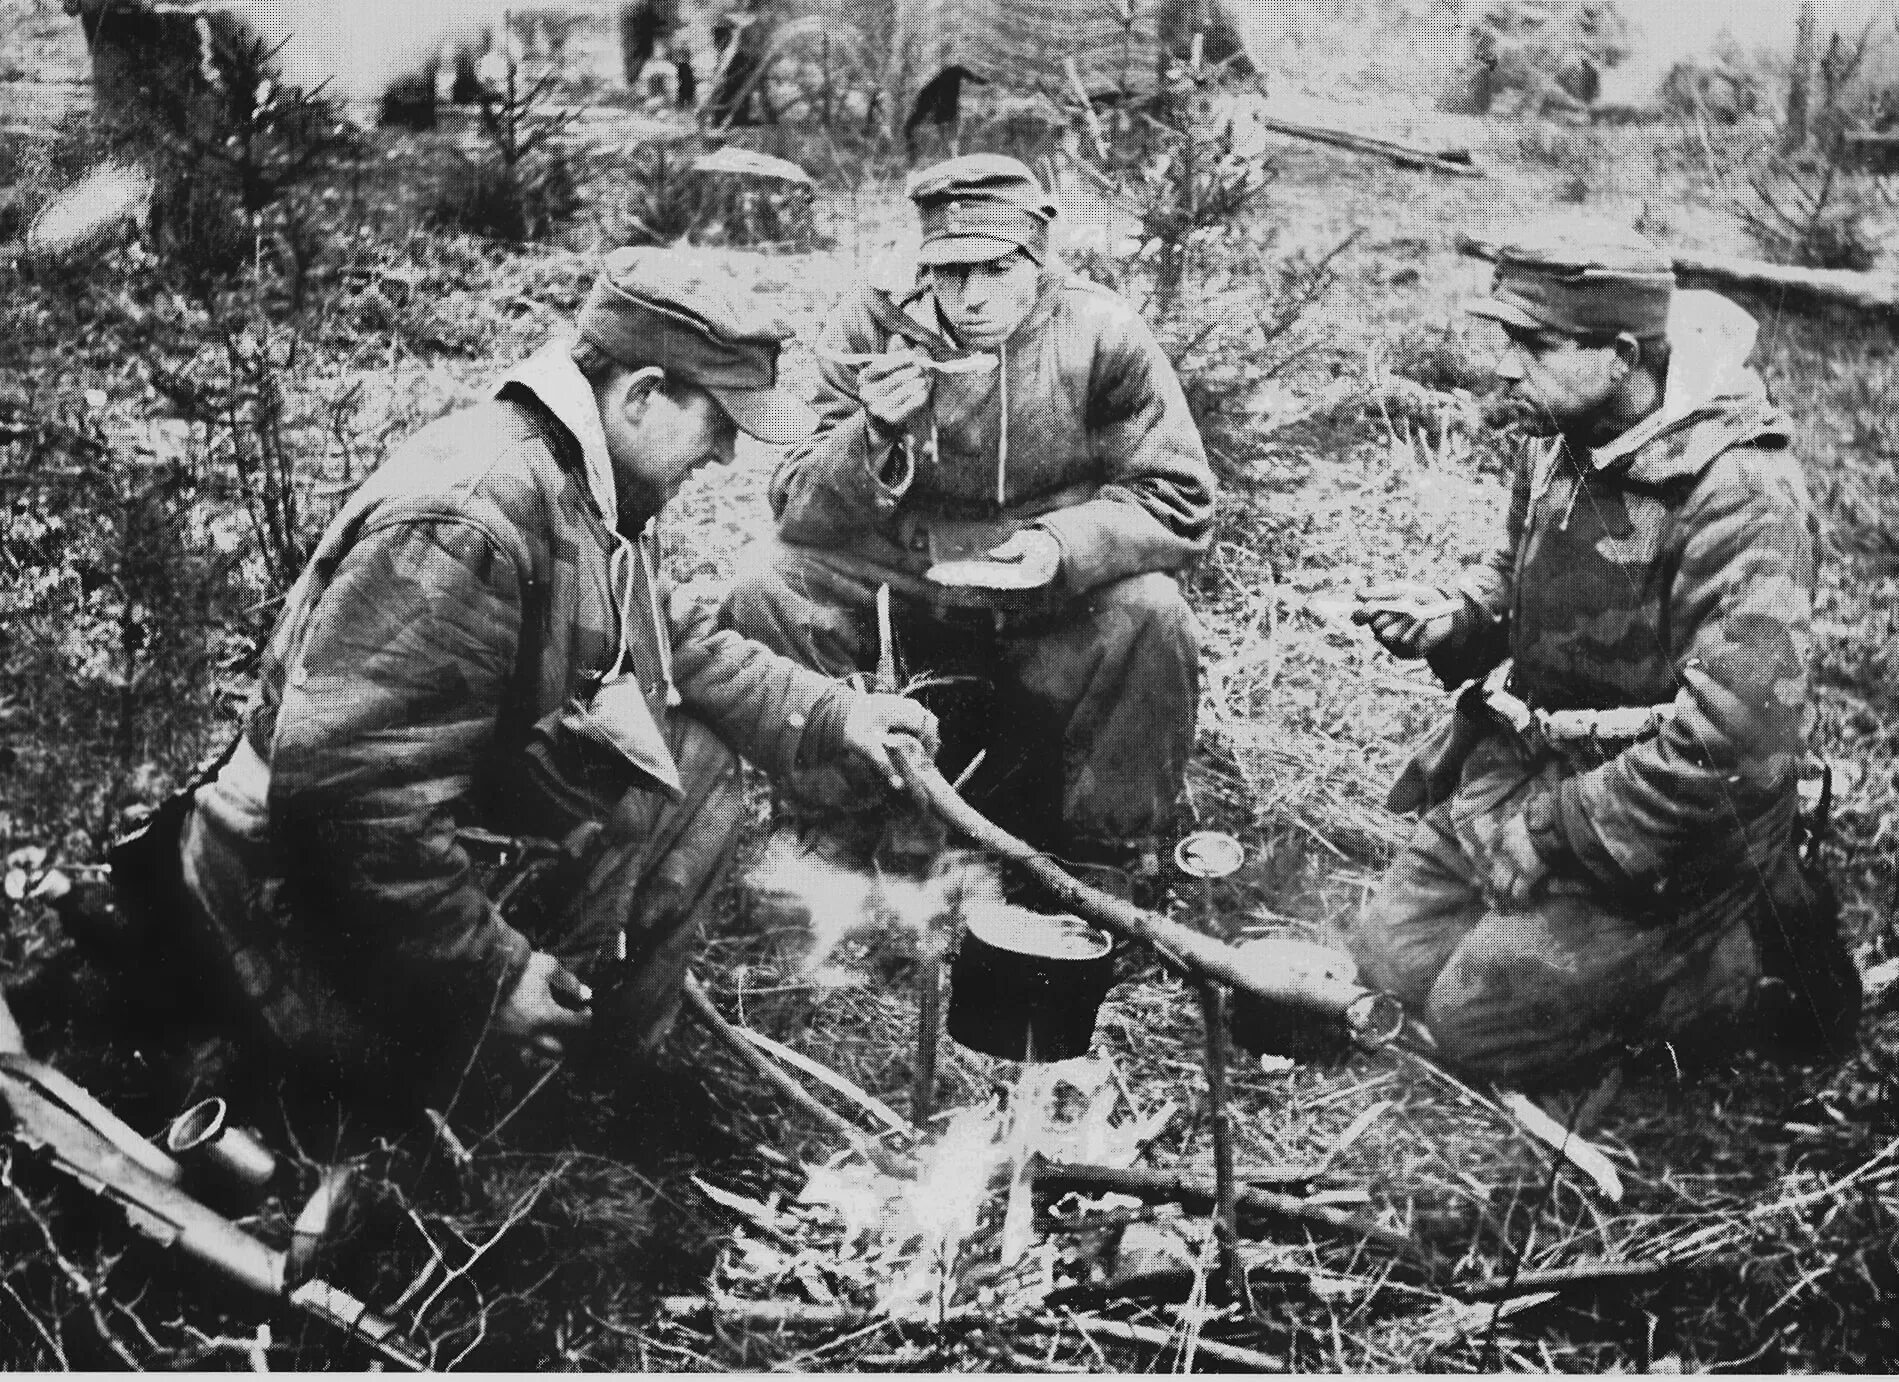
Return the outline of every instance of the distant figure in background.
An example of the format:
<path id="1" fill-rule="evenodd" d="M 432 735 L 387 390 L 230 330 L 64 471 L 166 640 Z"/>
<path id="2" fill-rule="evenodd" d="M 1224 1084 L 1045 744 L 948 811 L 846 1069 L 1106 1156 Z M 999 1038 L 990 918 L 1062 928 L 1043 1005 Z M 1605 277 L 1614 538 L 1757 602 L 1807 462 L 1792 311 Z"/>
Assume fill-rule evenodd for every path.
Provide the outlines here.
<path id="1" fill-rule="evenodd" d="M 648 64 L 658 52 L 661 44 L 677 30 L 679 22 L 678 0 L 630 0 L 619 9 L 618 26 L 624 79 L 629 89 L 635 89 Z"/>
<path id="2" fill-rule="evenodd" d="M 904 128 L 906 151 L 912 159 L 916 153 L 916 132 L 926 123 L 939 127 L 950 127 L 949 141 L 951 155 L 960 153 L 960 100 L 963 83 L 986 84 L 988 80 L 962 65 L 952 64 L 943 68 L 919 90 Z"/>
<path id="3" fill-rule="evenodd" d="M 1396 995 L 1423 1020 L 1448 1061 L 1479 1076 L 1533 1087 L 1587 1084 L 1629 1047 L 1690 1042 L 1712 1053 L 1758 1039 L 1797 1055 L 1840 1056 L 1852 1042 L 1861 985 L 1839 931 L 1838 911 L 1797 808 L 1811 707 L 1806 663 L 1815 575 L 1815 526 L 1789 423 L 1746 362 L 1757 332 L 1749 314 L 1713 292 L 1676 292 L 1670 259 L 1628 231 L 1566 227 L 1529 235 L 1501 250 L 1490 294 L 1467 309 L 1498 324 L 1508 342 L 1497 372 L 1552 444 L 1525 452 L 1497 548 L 1462 574 L 1448 603 L 1440 590 L 1404 583 L 1364 591 L 1367 601 L 1403 601 L 1418 613 L 1367 606 L 1353 616 L 1400 658 L 1425 657 L 1446 686 L 1464 686 L 1453 715 L 1405 769 L 1389 804 L 1426 813 L 1361 914 L 1350 944 L 1367 981 Z"/>
<path id="4" fill-rule="evenodd" d="M 715 127 L 760 124 L 759 93 L 753 80 L 762 56 L 754 16 L 738 12 L 727 12 L 714 21 L 711 30 L 717 56 L 713 92 L 706 105 L 707 121 Z"/>
<path id="5" fill-rule="evenodd" d="M 694 110 L 698 102 L 696 75 L 694 71 L 692 49 L 684 43 L 673 47 L 670 57 L 675 69 L 675 107 L 682 110 Z"/>

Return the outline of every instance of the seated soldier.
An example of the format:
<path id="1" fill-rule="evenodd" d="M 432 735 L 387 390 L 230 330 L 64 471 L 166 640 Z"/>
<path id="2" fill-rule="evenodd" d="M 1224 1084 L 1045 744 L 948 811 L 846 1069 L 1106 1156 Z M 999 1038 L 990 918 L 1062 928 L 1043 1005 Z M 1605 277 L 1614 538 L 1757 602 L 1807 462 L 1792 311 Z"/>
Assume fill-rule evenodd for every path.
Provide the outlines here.
<path id="1" fill-rule="evenodd" d="M 1422 1017 L 1445 1056 L 1469 1072 L 1531 1086 L 1583 1082 L 1629 1045 L 1735 1035 L 1740 1022 L 1820 1055 L 1843 1050 L 1856 1022 L 1859 988 L 1823 877 L 1803 866 L 1795 833 L 1808 706 L 1805 654 L 1815 573 L 1814 525 L 1787 423 L 1746 363 L 1756 331 L 1746 312 L 1712 293 L 1676 292 L 1670 260 L 1630 234 L 1550 229 L 1501 250 L 1491 294 L 1469 309 L 1501 326 L 1508 344 L 1497 373 L 1554 443 L 1529 452 L 1517 476 L 1502 543 L 1458 582 L 1461 609 L 1432 617 L 1439 592 L 1407 584 L 1367 590 L 1356 617 L 1399 657 L 1426 656 L 1448 686 L 1472 679 L 1444 731 L 1414 760 L 1392 795 L 1395 809 L 1426 808 L 1423 818 L 1360 917 L 1351 944 L 1367 980 L 1394 992 Z"/>
<path id="2" fill-rule="evenodd" d="M 987 752 L 969 792 L 1001 822 L 1067 858 L 1151 870 L 1158 838 L 1170 829 L 1193 742 L 1198 676 L 1197 626 L 1175 577 L 1208 546 L 1216 487 L 1173 369 L 1136 311 L 1113 293 L 1067 272 L 1048 250 L 1054 204 L 1020 161 L 982 153 L 949 160 L 914 175 L 908 187 L 923 224 L 917 264 L 875 276 L 838 305 L 819 337 L 822 373 L 816 433 L 790 448 L 769 489 L 778 534 L 750 553 L 724 611 L 727 623 L 810 666 L 838 676 L 890 667 L 985 687 L 988 695 L 939 699 L 947 730 L 977 731 L 964 748 Z M 887 587 L 888 619 L 878 619 L 879 594 Z"/>
<path id="3" fill-rule="evenodd" d="M 734 290 L 669 252 L 620 250 L 610 255 L 570 338 L 562 337 L 507 373 L 490 400 L 424 427 L 379 468 L 331 524 L 293 591 L 263 659 L 260 692 L 234 750 L 215 777 L 171 807 L 116 871 L 149 911 L 170 908 L 189 922 L 186 943 L 153 941 L 226 1002 L 275 1051 L 328 1084 L 426 1097 L 433 1079 L 458 1079 L 474 1046 L 529 1058 L 557 1056 L 584 1035 L 608 1059 L 649 1049 L 667 1031 L 744 813 L 735 753 L 775 771 L 846 749 L 893 775 L 892 735 L 935 749 L 933 717 L 915 702 L 852 691 L 714 624 L 714 607 L 671 589 L 657 571 L 650 524 L 694 470 L 731 459 L 738 430 L 781 444 L 809 431 L 810 410 L 774 387 L 782 329 Z"/>

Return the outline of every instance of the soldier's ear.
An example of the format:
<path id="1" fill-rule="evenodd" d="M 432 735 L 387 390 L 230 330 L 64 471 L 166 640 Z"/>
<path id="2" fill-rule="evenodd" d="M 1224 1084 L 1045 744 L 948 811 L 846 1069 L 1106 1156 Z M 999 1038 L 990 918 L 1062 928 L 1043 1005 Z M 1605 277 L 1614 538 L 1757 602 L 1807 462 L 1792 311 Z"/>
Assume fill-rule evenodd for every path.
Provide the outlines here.
<path id="1" fill-rule="evenodd" d="M 607 390 L 606 407 L 610 413 L 631 425 L 636 425 L 643 417 L 647 403 L 662 384 L 665 377 L 663 369 L 655 365 L 619 373 Z"/>
<path id="2" fill-rule="evenodd" d="M 1631 333 L 1623 332 L 1616 336 L 1613 343 L 1617 356 L 1628 372 L 1632 373 L 1642 365 L 1645 354 L 1641 341 Z"/>

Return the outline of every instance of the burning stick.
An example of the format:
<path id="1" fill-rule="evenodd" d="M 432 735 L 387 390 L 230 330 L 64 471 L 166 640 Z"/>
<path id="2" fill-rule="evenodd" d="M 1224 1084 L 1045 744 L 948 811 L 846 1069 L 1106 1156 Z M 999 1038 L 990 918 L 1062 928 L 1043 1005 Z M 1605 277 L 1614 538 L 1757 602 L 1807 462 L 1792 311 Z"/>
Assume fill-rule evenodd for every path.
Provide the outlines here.
<path id="1" fill-rule="evenodd" d="M 980 846 L 1020 865 L 1067 908 L 1116 933 L 1142 941 L 1197 979 L 1216 981 L 1274 1003 L 1345 1019 L 1361 1043 L 1383 1045 L 1395 1037 L 1403 1023 L 1403 1009 L 1394 997 L 1346 981 L 1315 974 L 1288 973 L 1282 966 L 1253 961 L 1235 948 L 1082 883 L 1025 842 L 999 828 L 963 801 L 914 741 L 899 735 L 892 744 L 904 767 L 908 785 L 918 800 Z"/>
<path id="2" fill-rule="evenodd" d="M 1036 1183 L 1052 1192 L 1075 1188 L 1095 1193 L 1110 1191 L 1147 1198 L 1174 1199 L 1193 1209 L 1210 1205 L 1216 1198 L 1215 1187 L 1204 1180 L 1179 1173 L 1081 1164 L 1043 1162 L 1035 1166 Z M 1364 1239 L 1426 1266 L 1435 1266 L 1427 1251 L 1407 1234 L 1383 1226 L 1365 1218 L 1282 1194 L 1249 1186 L 1236 1192 L 1236 1209 L 1263 1216 L 1285 1219 Z"/>

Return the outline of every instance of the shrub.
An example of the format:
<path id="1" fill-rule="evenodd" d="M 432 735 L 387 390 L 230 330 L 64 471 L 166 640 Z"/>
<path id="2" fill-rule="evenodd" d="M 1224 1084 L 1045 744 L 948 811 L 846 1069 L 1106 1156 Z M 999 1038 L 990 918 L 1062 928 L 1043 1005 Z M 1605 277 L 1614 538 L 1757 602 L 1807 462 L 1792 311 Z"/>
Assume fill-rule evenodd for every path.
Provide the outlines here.
<path id="1" fill-rule="evenodd" d="M 557 142 L 578 116 L 577 110 L 551 111 L 547 105 L 558 70 L 551 68 L 534 81 L 523 84 L 518 64 L 510 62 L 502 86 L 481 90 L 480 115 L 486 149 L 483 157 L 458 159 L 445 176 L 428 211 L 435 222 L 489 238 L 516 243 L 543 239 L 578 210 L 582 202 L 570 160 Z"/>
<path id="2" fill-rule="evenodd" d="M 1826 269 L 1867 270 L 1877 261 L 1877 246 L 1866 225 L 1872 195 L 1831 159 L 1818 162 L 1775 156 L 1769 158 L 1747 178 L 1753 197 L 1735 201 L 1733 209 L 1752 237 L 1769 256 L 1795 265 Z"/>

